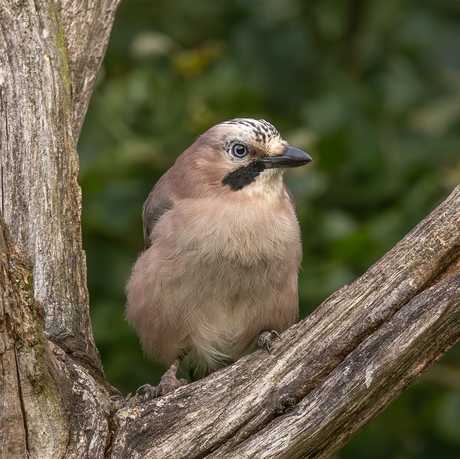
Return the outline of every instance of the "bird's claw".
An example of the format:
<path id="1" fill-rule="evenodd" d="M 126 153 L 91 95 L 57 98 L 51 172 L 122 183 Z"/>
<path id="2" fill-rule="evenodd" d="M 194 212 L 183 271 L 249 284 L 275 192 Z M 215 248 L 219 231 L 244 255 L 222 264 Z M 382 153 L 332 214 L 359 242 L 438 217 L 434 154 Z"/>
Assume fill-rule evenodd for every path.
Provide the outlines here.
<path id="1" fill-rule="evenodd" d="M 184 385 L 188 384 L 187 380 L 183 378 L 178 380 L 175 376 L 164 374 L 162 377 L 158 386 L 152 386 L 149 384 L 145 384 L 137 389 L 136 393 L 140 392 L 144 392 L 143 399 L 156 398 L 165 395 Z"/>
<path id="2" fill-rule="evenodd" d="M 281 337 L 279 333 L 275 330 L 271 330 L 271 334 L 275 335 L 278 339 L 281 339 Z"/>
<path id="3" fill-rule="evenodd" d="M 259 348 L 265 348 L 269 354 L 271 354 L 271 350 L 270 346 L 272 345 L 273 339 L 275 337 L 279 339 L 281 339 L 281 337 L 277 331 L 273 330 L 269 331 L 271 332 L 267 331 L 263 332 L 259 335 L 257 343 Z"/>
<path id="4" fill-rule="evenodd" d="M 149 384 L 145 384 L 141 386 L 136 390 L 136 394 L 138 394 L 140 392 L 144 392 L 144 394 L 143 398 L 146 399 L 151 398 L 155 398 L 156 386 L 152 386 Z"/>

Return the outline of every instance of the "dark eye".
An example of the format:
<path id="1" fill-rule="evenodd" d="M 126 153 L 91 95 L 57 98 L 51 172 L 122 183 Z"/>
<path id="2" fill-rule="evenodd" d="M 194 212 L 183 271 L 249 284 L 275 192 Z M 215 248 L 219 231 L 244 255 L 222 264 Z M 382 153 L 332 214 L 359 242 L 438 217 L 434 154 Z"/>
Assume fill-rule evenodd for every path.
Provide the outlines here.
<path id="1" fill-rule="evenodd" d="M 232 151 L 235 156 L 239 158 L 241 158 L 245 157 L 248 153 L 248 152 L 247 148 L 243 145 L 239 144 L 235 144 L 232 148 Z"/>

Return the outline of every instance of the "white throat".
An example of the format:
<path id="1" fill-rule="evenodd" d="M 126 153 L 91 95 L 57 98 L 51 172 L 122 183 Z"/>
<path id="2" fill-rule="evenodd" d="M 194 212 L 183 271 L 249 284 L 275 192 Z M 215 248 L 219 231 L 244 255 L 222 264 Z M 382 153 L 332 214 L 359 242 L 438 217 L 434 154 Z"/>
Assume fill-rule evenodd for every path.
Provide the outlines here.
<path id="1" fill-rule="evenodd" d="M 250 184 L 245 186 L 242 191 L 250 198 L 277 199 L 283 194 L 283 175 L 284 169 L 266 169 Z"/>

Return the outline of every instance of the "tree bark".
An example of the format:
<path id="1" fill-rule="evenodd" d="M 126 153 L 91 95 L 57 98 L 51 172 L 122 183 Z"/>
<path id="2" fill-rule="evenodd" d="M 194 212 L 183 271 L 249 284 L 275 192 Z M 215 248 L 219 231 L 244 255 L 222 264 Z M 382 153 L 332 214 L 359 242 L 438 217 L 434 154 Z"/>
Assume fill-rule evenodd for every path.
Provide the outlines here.
<path id="1" fill-rule="evenodd" d="M 247 458 L 331 457 L 355 434 L 411 384 L 460 338 L 460 187 L 365 274 L 327 299 L 313 314 L 284 333 L 281 341 L 276 342 L 271 355 L 258 351 L 207 378 L 159 399 L 145 401 L 138 396 L 125 399 L 105 381 L 89 320 L 85 257 L 81 239 L 81 192 L 77 182 L 78 164 L 76 145 L 94 84 L 103 57 L 119 0 L 0 0 L 0 131 L 1 155 L 0 282 L 0 401 L 0 458 Z"/>
<path id="2" fill-rule="evenodd" d="M 86 263 L 81 241 L 81 191 L 77 182 L 78 164 L 76 145 L 92 89 L 105 52 L 118 0 L 70 1 L 36 0 L 0 0 L 0 75 L 1 211 L 13 237 L 11 242 L 5 224 L 2 220 L 3 242 L 3 262 L 2 305 L 0 309 L 0 332 L 2 336 L 0 355 L 2 371 L 0 425 L 0 457 L 10 458 L 21 457 L 44 458 L 53 457 L 102 457 L 110 434 L 108 425 L 111 406 L 110 395 L 115 392 L 104 381 L 100 359 L 93 338 L 89 315 L 89 302 L 86 281 Z"/>
<path id="3" fill-rule="evenodd" d="M 47 336 L 67 351 L 86 360 L 96 367 L 100 367 L 99 355 L 94 342 L 89 316 L 89 301 L 86 280 L 86 263 L 81 240 L 81 191 L 77 182 L 78 162 L 76 146 L 93 86 L 105 52 L 118 0 L 32 1 L 15 1 L 2 0 L 0 4 L 0 53 L 1 59 L 0 82 L 1 98 L 0 103 L 1 161 L 1 209 L 16 244 L 24 250 L 33 265 L 35 298 L 44 305 Z"/>

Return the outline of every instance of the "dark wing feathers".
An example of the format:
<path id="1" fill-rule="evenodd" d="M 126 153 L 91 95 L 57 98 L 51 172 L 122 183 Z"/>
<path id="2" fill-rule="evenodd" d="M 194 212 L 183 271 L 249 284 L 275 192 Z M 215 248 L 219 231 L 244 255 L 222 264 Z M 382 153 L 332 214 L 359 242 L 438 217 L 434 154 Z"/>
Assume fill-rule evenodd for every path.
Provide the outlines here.
<path id="1" fill-rule="evenodd" d="M 154 227 L 162 215 L 173 208 L 174 202 L 170 194 L 165 188 L 164 183 L 161 179 L 153 188 L 143 206 L 142 216 L 143 220 L 144 250 L 148 249 L 151 245 L 151 241 L 150 237 Z"/>

